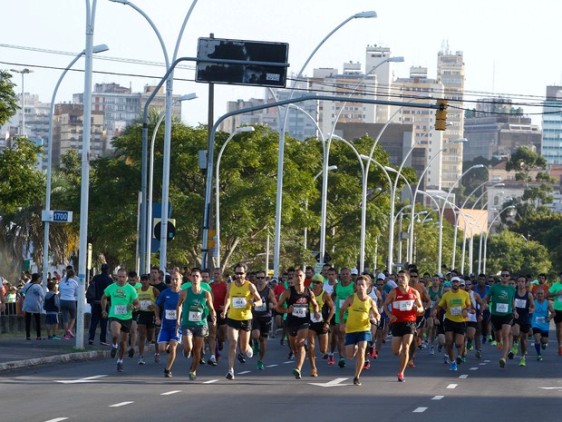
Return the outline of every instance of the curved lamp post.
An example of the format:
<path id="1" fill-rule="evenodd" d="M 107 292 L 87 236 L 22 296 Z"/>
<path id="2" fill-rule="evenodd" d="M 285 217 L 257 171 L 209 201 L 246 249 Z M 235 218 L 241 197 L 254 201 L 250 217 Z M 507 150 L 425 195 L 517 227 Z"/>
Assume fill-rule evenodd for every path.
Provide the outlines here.
<path id="1" fill-rule="evenodd" d="M 49 122 L 47 146 L 47 168 L 46 179 L 45 210 L 46 212 L 50 211 L 51 203 L 52 164 L 53 123 L 56 96 L 60 85 L 66 74 L 79 59 L 86 54 L 86 50 L 83 50 L 71 61 L 63 71 L 56 84 L 52 94 L 49 115 Z M 45 290 L 47 286 L 47 282 L 49 247 L 49 239 L 50 223 L 47 218 L 44 222 L 43 262 L 42 286 Z M 104 44 L 100 44 L 92 47 L 92 55 L 110 50 L 108 46 Z"/>

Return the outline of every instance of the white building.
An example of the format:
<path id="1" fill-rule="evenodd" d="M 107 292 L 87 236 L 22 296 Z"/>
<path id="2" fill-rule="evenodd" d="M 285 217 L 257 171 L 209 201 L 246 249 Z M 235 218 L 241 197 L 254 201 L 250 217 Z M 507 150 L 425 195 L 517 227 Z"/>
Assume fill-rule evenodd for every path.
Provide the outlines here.
<path id="1" fill-rule="evenodd" d="M 541 154 L 547 161 L 547 163 L 557 165 L 562 164 L 562 86 L 546 86 L 546 100 L 543 107 Z"/>

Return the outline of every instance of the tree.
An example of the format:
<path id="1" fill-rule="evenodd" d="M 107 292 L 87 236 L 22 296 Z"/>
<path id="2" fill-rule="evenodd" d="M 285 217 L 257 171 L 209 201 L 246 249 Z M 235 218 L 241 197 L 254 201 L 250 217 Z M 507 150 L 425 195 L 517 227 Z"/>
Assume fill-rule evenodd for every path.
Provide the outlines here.
<path id="1" fill-rule="evenodd" d="M 11 81 L 12 75 L 8 72 L 0 69 L 0 126 L 4 125 L 16 112 L 18 108 L 18 100 L 14 90 L 15 84 Z"/>

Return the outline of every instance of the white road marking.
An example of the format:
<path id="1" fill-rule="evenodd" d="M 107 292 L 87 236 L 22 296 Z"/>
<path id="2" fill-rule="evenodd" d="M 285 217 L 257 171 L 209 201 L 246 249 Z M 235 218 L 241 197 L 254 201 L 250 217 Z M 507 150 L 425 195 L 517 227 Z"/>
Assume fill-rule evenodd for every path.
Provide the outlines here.
<path id="1" fill-rule="evenodd" d="M 272 365 L 267 365 L 267 368 L 271 368 L 276 367 L 279 365 L 277 364 L 270 364 Z"/>
<path id="2" fill-rule="evenodd" d="M 175 390 L 167 392 L 160 394 L 163 396 L 165 396 L 175 394 L 181 392 L 181 390 Z"/>
<path id="3" fill-rule="evenodd" d="M 444 398 L 444 396 L 442 396 L 438 395 L 440 396 L 435 396 L 430 400 L 440 400 Z"/>
<path id="4" fill-rule="evenodd" d="M 463 374 L 459 376 L 459 379 L 466 379 L 468 378 L 468 374 Z"/>
<path id="5" fill-rule="evenodd" d="M 484 360 L 485 363 L 489 363 L 492 361 L 490 360 Z"/>
<path id="6" fill-rule="evenodd" d="M 447 387 L 447 389 L 454 389 L 459 385 L 457 384 L 449 384 Z"/>
<path id="7" fill-rule="evenodd" d="M 99 379 L 108 376 L 106 375 L 97 375 L 95 376 L 88 377 L 72 380 L 56 380 L 55 382 L 61 383 L 64 384 L 68 384 L 85 383 L 97 381 Z"/>
<path id="8" fill-rule="evenodd" d="M 283 362 L 283 364 L 290 364 L 294 362 L 292 361 L 287 361 Z"/>
<path id="9" fill-rule="evenodd" d="M 125 401 L 127 402 L 122 402 L 111 405 L 109 407 L 115 408 L 124 406 L 135 403 L 133 402 L 135 401 Z"/>
<path id="10" fill-rule="evenodd" d="M 473 367 L 469 368 L 471 371 L 475 371 L 479 369 L 478 367 Z"/>
<path id="11" fill-rule="evenodd" d="M 59 417 L 61 418 L 57 418 L 46 421 L 44 422 L 59 422 L 61 421 L 69 419 L 66 417 Z"/>
<path id="12" fill-rule="evenodd" d="M 326 383 L 310 383 L 308 384 L 313 385 L 321 387 L 337 387 L 341 386 L 350 385 L 351 384 L 339 384 L 342 382 L 348 379 L 349 378 L 337 378 L 335 379 L 330 381 Z"/>
<path id="13" fill-rule="evenodd" d="M 210 384 L 214 383 L 218 381 L 218 379 L 214 379 L 207 381 L 203 382 L 203 384 Z"/>
<path id="14" fill-rule="evenodd" d="M 562 392 L 562 387 L 540 387 L 541 389 L 548 390 L 561 390 Z"/>
<path id="15" fill-rule="evenodd" d="M 484 366 L 488 364 L 486 363 L 479 363 L 480 366 Z"/>
<path id="16" fill-rule="evenodd" d="M 240 371 L 242 372 L 238 372 L 237 375 L 242 375 L 247 374 L 252 372 L 250 371 Z"/>
<path id="17" fill-rule="evenodd" d="M 429 408 L 425 407 L 419 407 L 414 410 L 413 409 L 413 413 L 420 413 L 424 412 Z"/>

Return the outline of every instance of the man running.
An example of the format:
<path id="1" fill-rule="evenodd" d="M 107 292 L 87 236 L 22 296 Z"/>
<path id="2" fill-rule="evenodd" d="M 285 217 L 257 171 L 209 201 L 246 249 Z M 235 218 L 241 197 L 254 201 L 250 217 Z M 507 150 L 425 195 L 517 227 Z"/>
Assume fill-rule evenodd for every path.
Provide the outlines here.
<path id="1" fill-rule="evenodd" d="M 146 341 L 150 343 L 154 340 L 155 318 L 155 304 L 160 291 L 150 284 L 149 277 L 145 276 L 141 277 L 141 287 L 137 289 L 137 293 L 140 307 L 135 314 L 138 328 L 138 346 L 139 358 L 138 365 L 145 365 L 144 356 L 144 352 Z M 159 357 L 158 346 L 155 346 L 155 350 L 154 359 L 157 364 L 159 361 Z M 129 350 L 129 357 L 134 357 L 134 349 L 132 344 Z"/>
<path id="2" fill-rule="evenodd" d="M 124 369 L 123 364 L 123 358 L 125 350 L 127 346 L 128 335 L 131 327 L 132 319 L 132 311 L 137 309 L 140 306 L 136 289 L 127 282 L 127 271 L 121 268 L 118 272 L 118 277 L 116 282 L 110 285 L 105 289 L 101 299 L 102 315 L 103 318 L 109 318 L 110 328 L 112 339 L 111 358 L 115 358 L 118 351 L 117 367 L 117 371 L 121 373 Z M 106 310 L 108 298 L 110 301 L 109 313 Z"/>
<path id="3" fill-rule="evenodd" d="M 558 344 L 558 354 L 562 357 L 562 271 L 559 275 L 560 279 L 549 288 L 548 297 L 553 300 L 553 308 L 555 312 L 554 318 L 554 322 L 556 327 L 557 338 Z"/>
<path id="4" fill-rule="evenodd" d="M 207 363 L 212 366 L 216 366 L 226 338 L 226 320 L 219 315 L 222 313 L 225 301 L 227 289 L 227 284 L 224 279 L 220 268 L 215 268 L 213 283 L 210 284 L 213 301 L 213 305 L 217 314 L 217 323 L 209 326 L 210 333 L 209 336 L 209 344 L 211 356 Z"/>
<path id="5" fill-rule="evenodd" d="M 555 313 L 551 303 L 545 298 L 545 291 L 539 288 L 536 291 L 535 310 L 533 314 L 531 323 L 534 337 L 534 345 L 537 355 L 537 361 L 543 361 L 541 350 L 545 350 L 548 345 L 548 343 L 550 320 Z"/>
<path id="6" fill-rule="evenodd" d="M 414 337 L 416 329 L 416 317 L 424 314 L 424 311 L 419 292 L 415 289 L 409 287 L 409 275 L 403 270 L 398 272 L 398 279 L 397 288 L 390 291 L 383 305 L 384 311 L 388 316 L 392 332 L 392 345 L 393 353 L 400 356 L 398 379 L 399 382 L 405 382 L 404 372 L 409 360 L 409 349 Z M 392 305 L 391 311 L 389 311 L 388 305 Z"/>
<path id="7" fill-rule="evenodd" d="M 344 303 L 347 298 L 353 295 L 355 291 L 355 287 L 351 277 L 351 272 L 349 268 L 343 267 L 340 271 L 340 282 L 336 284 L 332 296 L 336 309 L 334 331 L 332 335 L 336 337 L 338 350 L 340 358 L 338 364 L 339 368 L 344 368 L 346 363 L 345 360 L 344 346 L 345 342 L 345 331 L 340 330 L 347 317 L 347 313 L 342 314 L 339 312 Z M 340 320 L 340 315 L 343 315 L 344 320 Z"/>
<path id="8" fill-rule="evenodd" d="M 312 291 L 318 304 L 321 318 L 317 321 L 313 313 L 311 316 L 311 322 L 308 333 L 308 347 L 309 359 L 311 367 L 311 377 L 318 377 L 318 372 L 316 364 L 316 342 L 322 355 L 327 355 L 328 351 L 328 335 L 330 328 L 330 324 L 334 315 L 334 306 L 330 294 L 323 290 L 324 279 L 321 274 L 315 274 L 312 279 Z"/>
<path id="9" fill-rule="evenodd" d="M 272 328 L 272 309 L 277 308 L 277 302 L 273 290 L 267 284 L 265 271 L 257 271 L 255 276 L 256 284 L 256 288 L 261 299 L 261 305 L 253 308 L 252 313 L 253 317 L 252 324 L 252 346 L 254 354 L 258 353 L 257 370 L 264 370 L 265 368 L 263 361 L 266 352 L 268 335 Z"/>

